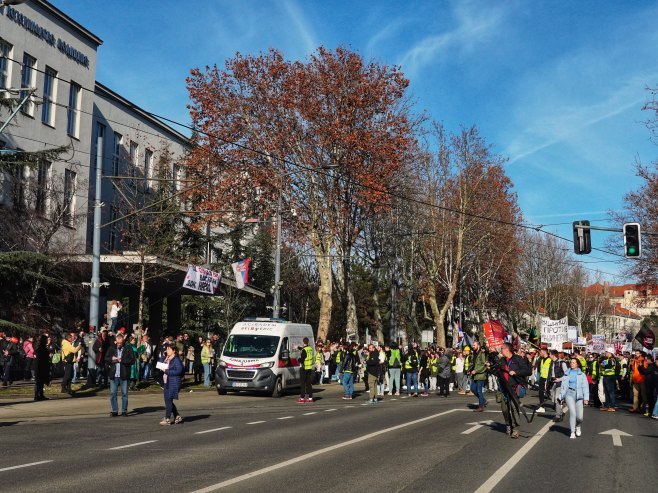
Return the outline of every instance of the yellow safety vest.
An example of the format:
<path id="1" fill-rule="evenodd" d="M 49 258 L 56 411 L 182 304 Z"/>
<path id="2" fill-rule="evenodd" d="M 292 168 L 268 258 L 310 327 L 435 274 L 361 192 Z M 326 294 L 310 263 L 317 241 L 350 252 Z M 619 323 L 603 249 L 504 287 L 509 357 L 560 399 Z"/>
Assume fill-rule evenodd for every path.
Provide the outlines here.
<path id="1" fill-rule="evenodd" d="M 546 357 L 540 364 L 540 378 L 544 379 L 548 379 L 550 368 L 552 361 L 549 357 Z"/>
<path id="2" fill-rule="evenodd" d="M 609 358 L 611 359 L 607 359 L 603 360 L 602 364 L 603 368 L 601 372 L 602 376 L 615 376 L 616 374 L 616 362 L 614 358 Z M 606 367 L 610 362 L 612 360 L 613 364 L 612 368 L 608 368 Z"/>
<path id="3" fill-rule="evenodd" d="M 456 356 L 453 354 L 451 357 L 451 368 L 453 372 L 456 370 Z"/>
<path id="4" fill-rule="evenodd" d="M 303 363 L 303 369 L 307 370 L 311 370 L 313 367 L 313 350 L 310 346 L 306 346 L 302 349 L 305 353 L 305 357 Z"/>

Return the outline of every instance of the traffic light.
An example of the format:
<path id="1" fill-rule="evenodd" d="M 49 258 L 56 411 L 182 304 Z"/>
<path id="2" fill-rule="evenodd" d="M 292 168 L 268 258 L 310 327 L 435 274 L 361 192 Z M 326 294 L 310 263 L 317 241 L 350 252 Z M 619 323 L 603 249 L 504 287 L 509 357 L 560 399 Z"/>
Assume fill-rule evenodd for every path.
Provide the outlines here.
<path id="1" fill-rule="evenodd" d="M 579 255 L 590 254 L 592 250 L 591 243 L 591 232 L 589 228 L 590 224 L 589 220 L 573 221 L 573 231 L 574 253 Z"/>
<path id="2" fill-rule="evenodd" d="M 641 229 L 639 223 L 626 223 L 623 225 L 624 245 L 624 249 L 625 257 L 630 258 L 641 258 Z"/>

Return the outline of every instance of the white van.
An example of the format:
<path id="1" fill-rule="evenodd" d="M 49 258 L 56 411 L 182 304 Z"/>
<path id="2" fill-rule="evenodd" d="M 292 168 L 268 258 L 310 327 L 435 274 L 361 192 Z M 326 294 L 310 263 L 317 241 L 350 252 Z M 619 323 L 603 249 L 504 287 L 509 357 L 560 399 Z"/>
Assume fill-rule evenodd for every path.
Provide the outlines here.
<path id="1" fill-rule="evenodd" d="M 311 325 L 264 318 L 238 322 L 232 329 L 228 337 L 217 365 L 215 382 L 218 394 L 223 395 L 229 391 L 256 391 L 263 392 L 275 397 L 280 397 L 285 389 L 300 385 L 299 347 L 303 346 L 303 338 L 308 337 L 310 346 L 314 348 L 314 337 Z"/>

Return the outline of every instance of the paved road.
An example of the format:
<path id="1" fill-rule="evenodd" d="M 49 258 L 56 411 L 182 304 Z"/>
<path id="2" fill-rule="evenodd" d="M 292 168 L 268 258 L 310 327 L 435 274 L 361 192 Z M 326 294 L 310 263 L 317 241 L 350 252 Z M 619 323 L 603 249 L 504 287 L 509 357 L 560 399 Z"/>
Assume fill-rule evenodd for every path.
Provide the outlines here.
<path id="1" fill-rule="evenodd" d="M 308 405 L 295 404 L 293 395 L 278 399 L 244 395 L 217 396 L 213 391 L 182 395 L 178 407 L 187 420 L 184 424 L 160 428 L 163 407 L 160 396 L 132 394 L 129 418 L 108 418 L 108 403 L 102 396 L 35 403 L 0 401 L 0 432 L 3 454 L 0 470 L 0 491 L 118 491 L 171 490 L 181 492 L 212 491 L 338 491 L 485 491 L 508 492 L 512 491 L 553 492 L 558 487 L 580 492 L 591 486 L 609 491 L 643 490 L 658 483 L 658 422 L 636 415 L 586 410 L 582 439 L 569 440 L 567 421 L 553 425 L 547 414 L 522 427 L 519 441 L 505 436 L 501 415 L 493 401 L 486 413 L 472 413 L 468 406 L 474 398 L 455 396 L 407 399 L 388 397 L 377 405 L 363 405 L 364 400 L 344 401 L 336 384 L 317 392 L 318 402 Z M 622 447 L 613 445 L 613 436 L 598 434 L 616 428 L 633 436 L 621 438 Z"/>

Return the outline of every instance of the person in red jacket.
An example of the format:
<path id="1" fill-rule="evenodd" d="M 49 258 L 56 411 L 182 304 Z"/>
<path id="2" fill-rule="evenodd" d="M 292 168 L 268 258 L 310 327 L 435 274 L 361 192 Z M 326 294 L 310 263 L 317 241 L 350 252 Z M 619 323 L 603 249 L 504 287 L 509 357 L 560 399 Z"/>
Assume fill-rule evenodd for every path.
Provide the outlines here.
<path id="1" fill-rule="evenodd" d="M 633 395 L 633 405 L 629 410 L 630 413 L 641 412 L 646 403 L 645 377 L 644 372 L 646 365 L 645 358 L 641 351 L 637 350 L 630 364 L 631 383 Z"/>

